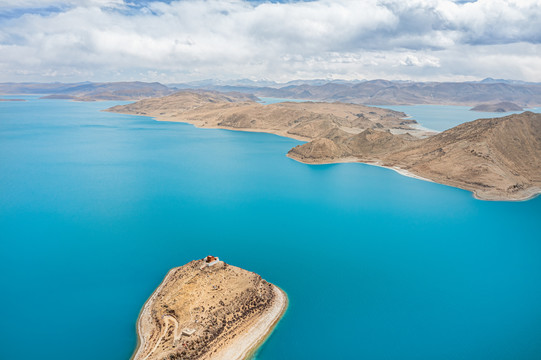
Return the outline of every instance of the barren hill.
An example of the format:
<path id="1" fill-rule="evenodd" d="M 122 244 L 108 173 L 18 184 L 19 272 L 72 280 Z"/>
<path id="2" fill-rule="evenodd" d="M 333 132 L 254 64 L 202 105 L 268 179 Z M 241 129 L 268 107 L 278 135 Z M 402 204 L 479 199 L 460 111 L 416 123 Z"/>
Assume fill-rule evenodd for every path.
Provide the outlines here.
<path id="1" fill-rule="evenodd" d="M 193 261 L 181 267 L 172 269 L 145 304 L 140 314 L 137 325 L 139 343 L 132 360 L 168 360 L 185 359 L 228 360 L 245 359 L 268 335 L 285 311 L 287 304 L 287 297 L 282 290 L 262 279 L 259 275 L 225 263 L 216 258 L 210 256 L 204 259 Z"/>
<path id="2" fill-rule="evenodd" d="M 405 119 L 404 113 L 391 110 L 352 104 L 338 103 L 323 103 L 305 102 L 301 103 L 287 102 L 268 105 L 264 105 L 254 102 L 250 96 L 237 93 L 229 93 L 182 91 L 165 97 L 142 100 L 132 104 L 115 106 L 106 111 L 153 116 L 159 120 L 187 122 L 199 127 L 232 129 L 246 131 L 267 132 L 303 140 L 309 140 L 327 135 L 338 130 L 348 134 L 355 134 L 367 129 L 388 129 L 396 133 L 408 132 L 417 136 L 426 135 L 424 131 L 417 129 L 415 120 Z"/>
<path id="3" fill-rule="evenodd" d="M 359 135 L 326 140 L 324 145 L 327 151 L 314 152 L 315 145 L 321 147 L 322 143 L 318 140 L 298 146 L 290 151 L 288 155 L 297 160 L 309 163 L 338 162 L 342 159 L 354 159 L 358 161 L 379 164 L 408 171 L 413 174 L 436 182 L 453 186 L 472 191 L 479 199 L 494 200 L 518 200 L 530 198 L 541 191 L 541 115 L 530 112 L 500 118 L 482 119 L 466 123 L 425 139 L 414 139 L 393 135 L 388 132 L 368 129 Z M 329 158 L 328 153 L 334 157 Z"/>

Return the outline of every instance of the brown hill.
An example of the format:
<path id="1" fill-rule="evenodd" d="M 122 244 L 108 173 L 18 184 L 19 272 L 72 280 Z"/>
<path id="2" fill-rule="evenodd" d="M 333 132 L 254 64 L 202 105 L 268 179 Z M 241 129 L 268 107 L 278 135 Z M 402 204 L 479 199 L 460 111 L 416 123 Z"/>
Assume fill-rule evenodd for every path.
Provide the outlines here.
<path id="1" fill-rule="evenodd" d="M 423 136 L 427 134 L 415 128 L 416 120 L 404 119 L 405 114 L 391 110 L 352 104 L 338 103 L 288 102 L 265 105 L 254 102 L 249 95 L 200 91 L 182 91 L 171 95 L 159 98 L 145 99 L 132 104 L 115 106 L 106 111 L 152 116 L 160 120 L 185 122 L 193 124 L 198 127 L 231 129 L 245 131 L 266 132 L 303 140 L 310 140 L 322 137 L 334 130 L 339 130 L 348 134 L 357 134 L 366 129 L 382 128 L 397 132 L 408 132 L 417 136 Z"/>
<path id="2" fill-rule="evenodd" d="M 143 306 L 137 324 L 139 342 L 132 360 L 190 359 L 209 360 L 243 360 L 266 338 L 287 308 L 287 296 L 283 291 L 254 273 L 228 264 L 213 257 L 207 257 L 170 270 L 163 281 Z"/>
<path id="3" fill-rule="evenodd" d="M 359 161 L 376 163 L 405 170 L 415 175 L 441 183 L 472 191 L 477 198 L 489 200 L 520 200 L 529 198 L 541 192 L 541 115 L 529 112 L 499 118 L 481 119 L 466 123 L 425 139 L 409 139 L 378 130 L 368 130 L 358 135 L 343 138 L 334 139 L 333 144 L 326 142 L 326 147 L 332 150 L 332 154 L 340 154 L 345 159 L 355 158 Z M 288 155 L 297 160 L 310 163 L 329 162 L 328 157 L 322 156 L 319 159 L 308 142 L 291 150 Z M 340 162 L 335 156 L 332 162 Z"/>

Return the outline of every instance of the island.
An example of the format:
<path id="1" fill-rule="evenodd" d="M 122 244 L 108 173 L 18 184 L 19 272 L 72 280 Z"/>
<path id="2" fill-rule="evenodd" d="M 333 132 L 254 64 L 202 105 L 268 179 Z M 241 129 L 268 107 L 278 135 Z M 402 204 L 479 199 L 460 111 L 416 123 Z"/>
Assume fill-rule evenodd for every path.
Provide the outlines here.
<path id="1" fill-rule="evenodd" d="M 12 98 L 14 99 L 4 98 L 0 98 L 0 102 L 23 102 L 27 101 L 24 99 L 20 99 L 16 98 L 18 99 Z"/>
<path id="2" fill-rule="evenodd" d="M 232 129 L 241 131 L 266 132 L 301 140 L 307 142 L 290 150 L 288 156 L 293 159 L 307 164 L 322 164 L 348 162 L 359 162 L 387 167 L 405 175 L 456 187 L 474 192 L 476 198 L 484 200 L 503 200 L 512 201 L 529 199 L 541 193 L 541 114 L 526 112 L 501 118 L 481 119 L 463 124 L 440 133 L 425 129 L 401 112 L 369 106 L 337 102 L 286 102 L 267 105 L 258 104 L 244 94 L 201 91 L 182 91 L 165 97 L 145 99 L 131 104 L 115 106 L 106 111 L 130 114 L 152 116 L 158 120 L 186 122 L 199 127 Z"/>
<path id="3" fill-rule="evenodd" d="M 486 104 L 480 104 L 470 109 L 471 111 L 484 112 L 504 112 L 523 111 L 522 107 L 514 103 L 510 102 L 498 102 L 500 103 Z"/>
<path id="4" fill-rule="evenodd" d="M 170 270 L 162 282 L 146 302 L 141 310 L 137 323 L 138 344 L 132 359 L 137 360 L 169 359 L 242 360 L 251 356 L 270 334 L 287 309 L 288 301 L 284 291 L 252 272 L 228 264 L 214 256 L 208 256 L 203 259 L 192 261 L 185 265 Z"/>

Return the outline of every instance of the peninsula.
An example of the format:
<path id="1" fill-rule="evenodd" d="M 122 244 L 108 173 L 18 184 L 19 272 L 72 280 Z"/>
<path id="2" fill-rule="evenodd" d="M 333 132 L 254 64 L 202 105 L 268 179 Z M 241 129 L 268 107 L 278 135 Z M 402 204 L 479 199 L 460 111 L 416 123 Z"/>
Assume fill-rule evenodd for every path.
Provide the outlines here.
<path id="1" fill-rule="evenodd" d="M 422 139 L 402 139 L 385 131 L 367 129 L 358 135 L 327 139 L 317 139 L 289 150 L 288 156 L 302 162 L 316 164 L 355 161 L 388 167 L 404 174 L 472 191 L 476 198 L 484 200 L 526 200 L 541 193 L 541 114 L 525 112 L 500 118 L 480 119 L 462 124 L 438 134 Z"/>
<path id="2" fill-rule="evenodd" d="M 271 332 L 286 310 L 288 302 L 286 294 L 278 287 L 264 280 L 257 274 L 228 264 L 213 256 L 208 256 L 204 259 L 192 261 L 183 266 L 170 270 L 162 282 L 143 306 L 137 322 L 138 344 L 132 360 L 191 359 L 218 360 L 242 360 L 250 356 Z"/>
<path id="3" fill-rule="evenodd" d="M 199 91 L 184 91 L 163 97 L 147 99 L 130 104 L 112 107 L 106 111 L 152 116 L 159 120 L 186 122 L 199 127 L 218 128 L 257 132 L 267 132 L 308 142 L 293 149 L 287 154 L 291 158 L 305 163 L 316 164 L 351 162 L 362 162 L 391 168 L 403 174 L 472 191 L 479 200 L 526 200 L 541 192 L 541 114 L 527 112 L 500 118 L 478 120 L 460 125 L 441 133 L 431 132 L 419 126 L 415 120 L 405 118 L 406 114 L 386 109 L 346 103 L 288 102 L 266 105 L 258 104 L 243 94 Z"/>
<path id="4" fill-rule="evenodd" d="M 386 109 L 346 103 L 306 102 L 287 102 L 265 105 L 255 102 L 253 96 L 240 93 L 223 93 L 208 91 L 182 91 L 168 96 L 146 99 L 130 104 L 111 107 L 105 111 L 150 116 L 162 121 L 185 122 L 203 128 L 217 128 L 256 132 L 266 132 L 305 141 L 321 137 L 330 137 L 342 134 L 356 134 L 366 129 L 385 129 L 395 134 L 421 137 L 433 134 L 419 127 L 415 120 L 405 118 L 405 113 Z"/>

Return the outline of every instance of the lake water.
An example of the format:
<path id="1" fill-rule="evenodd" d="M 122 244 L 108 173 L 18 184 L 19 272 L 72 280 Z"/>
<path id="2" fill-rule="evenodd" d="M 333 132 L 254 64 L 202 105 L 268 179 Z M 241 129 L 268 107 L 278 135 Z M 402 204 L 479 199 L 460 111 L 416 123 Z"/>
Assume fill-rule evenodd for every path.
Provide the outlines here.
<path id="1" fill-rule="evenodd" d="M 426 105 L 390 105 L 381 107 L 403 112 L 419 122 L 424 127 L 438 131 L 443 131 L 449 129 L 462 123 L 482 118 L 486 118 L 501 117 L 522 112 L 524 111 L 517 111 L 501 113 L 491 112 L 482 112 L 470 111 L 471 107 L 463 106 Z M 532 108 L 524 110 L 536 112 L 541 112 L 541 108 Z"/>
<path id="2" fill-rule="evenodd" d="M 186 124 L 157 122 L 149 118 L 108 113 L 98 111 L 119 102 L 82 103 L 26 97 L 29 102 L 0 102 L 0 335 L 1 359 L 109 360 L 128 359 L 136 344 L 135 323 L 140 308 L 170 268 L 210 254 L 219 255 L 224 261 L 256 272 L 284 289 L 290 297 L 290 309 L 257 356 L 258 360 L 285 359 L 541 359 L 541 240 L 540 231 L 541 197 L 521 203 L 476 201 L 469 192 L 402 176 L 390 170 L 361 164 L 303 165 L 284 156 L 298 141 L 267 134 L 201 129 Z"/>

